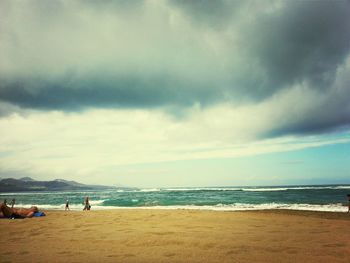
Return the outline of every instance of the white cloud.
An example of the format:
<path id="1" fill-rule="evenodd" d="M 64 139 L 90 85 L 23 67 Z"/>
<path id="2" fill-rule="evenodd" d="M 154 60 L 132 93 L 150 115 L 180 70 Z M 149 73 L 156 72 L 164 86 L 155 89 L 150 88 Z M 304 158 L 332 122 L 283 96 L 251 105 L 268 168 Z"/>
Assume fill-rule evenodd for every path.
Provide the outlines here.
<path id="1" fill-rule="evenodd" d="M 165 0 L 140 2 L 127 1 L 124 7 L 121 2 L 77 1 L 5 1 L 0 1 L 0 118 L 0 171 L 22 171 L 43 178 L 68 177 L 79 180 L 87 176 L 98 178 L 103 173 L 109 173 L 121 165 L 197 159 L 226 158 L 295 150 L 349 141 L 350 105 L 350 58 L 348 54 L 348 32 L 343 18 L 349 5 L 340 1 L 333 12 L 322 2 L 292 4 L 282 1 L 265 2 L 257 1 L 237 3 L 224 0 L 212 13 L 210 1 L 199 11 L 194 2 L 182 2 L 183 6 Z M 337 137 L 318 135 L 334 131 L 344 132 Z M 322 11 L 326 27 L 320 26 L 318 14 Z M 309 39 L 317 25 L 319 32 Z M 70 110 L 85 109 L 89 110 L 69 113 Z M 299 23 L 305 23 L 305 28 L 300 28 Z M 59 109 L 63 111 L 51 111 L 47 109 Z"/>
<path id="2" fill-rule="evenodd" d="M 2 21 L 6 21 L 0 31 L 2 38 L 0 45 L 0 50 L 2 57 L 0 64 L 0 72 L 9 77 L 39 76 L 56 77 L 69 73 L 73 70 L 75 74 L 82 75 L 104 71 L 121 74 L 149 75 L 170 72 L 175 75 L 180 75 L 184 78 L 202 78 L 203 74 L 214 78 L 221 60 L 225 58 L 227 47 L 225 53 L 219 51 L 223 41 L 212 32 L 199 31 L 177 10 L 167 5 L 165 1 L 148 1 L 141 5 L 133 8 L 118 7 L 101 4 L 101 9 L 97 9 L 96 4 L 76 1 L 63 1 L 34 4 L 30 1 L 6 1 L 1 4 L 6 12 L 2 12 Z"/>
<path id="3" fill-rule="evenodd" d="M 4 118 L 0 119 L 0 148 L 3 156 L 0 157 L 0 168 L 5 171 L 15 171 L 20 170 L 43 178 L 50 177 L 54 178 L 68 176 L 79 181 L 88 176 L 96 179 L 103 173 L 113 173 L 118 166 L 124 165 L 184 160 L 223 158 L 228 158 L 278 152 L 290 151 L 330 144 L 350 142 L 349 134 L 334 138 L 318 136 L 294 137 L 290 136 L 273 139 L 259 139 L 261 134 L 267 133 L 289 122 L 288 117 L 296 121 L 303 116 L 303 112 L 307 111 L 319 104 L 322 100 L 310 91 L 298 86 L 288 91 L 283 91 L 279 95 L 259 104 L 236 106 L 224 104 L 210 108 L 201 109 L 198 105 L 189 110 L 185 118 L 178 119 L 157 110 L 92 110 L 81 113 L 43 112 L 32 111 L 26 115 L 13 114 Z"/>

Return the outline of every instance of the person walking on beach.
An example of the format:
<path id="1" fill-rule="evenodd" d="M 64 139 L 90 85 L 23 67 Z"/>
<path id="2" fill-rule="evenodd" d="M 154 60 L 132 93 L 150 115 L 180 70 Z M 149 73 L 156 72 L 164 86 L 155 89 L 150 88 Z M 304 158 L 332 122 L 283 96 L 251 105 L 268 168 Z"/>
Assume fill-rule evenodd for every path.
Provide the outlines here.
<path id="1" fill-rule="evenodd" d="M 15 202 L 15 198 L 13 198 L 11 202 L 11 208 L 14 208 Z"/>
<path id="2" fill-rule="evenodd" d="M 70 210 L 69 207 L 69 201 L 67 198 L 65 206 L 65 210 Z"/>
<path id="3" fill-rule="evenodd" d="M 88 210 L 90 210 L 91 207 L 89 201 L 89 197 L 87 197 L 89 196 L 85 197 L 84 203 L 85 205 L 83 211 Z"/>
<path id="4" fill-rule="evenodd" d="M 350 211 L 350 194 L 347 195 L 348 201 L 348 214 Z"/>

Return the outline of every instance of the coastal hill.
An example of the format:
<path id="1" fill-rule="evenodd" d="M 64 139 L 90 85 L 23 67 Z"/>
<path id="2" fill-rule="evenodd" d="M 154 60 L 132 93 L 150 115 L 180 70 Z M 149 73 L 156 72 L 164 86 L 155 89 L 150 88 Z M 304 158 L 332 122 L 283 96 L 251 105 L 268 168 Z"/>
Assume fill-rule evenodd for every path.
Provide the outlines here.
<path id="1" fill-rule="evenodd" d="M 99 190 L 114 189 L 114 186 L 92 185 L 88 185 L 79 183 L 74 181 L 69 181 L 61 179 L 57 179 L 52 181 L 38 181 L 33 179 L 29 177 L 22 177 L 24 178 L 16 179 L 10 178 L 0 179 L 0 192 L 8 192 L 31 191 L 57 191 L 80 190 Z"/>

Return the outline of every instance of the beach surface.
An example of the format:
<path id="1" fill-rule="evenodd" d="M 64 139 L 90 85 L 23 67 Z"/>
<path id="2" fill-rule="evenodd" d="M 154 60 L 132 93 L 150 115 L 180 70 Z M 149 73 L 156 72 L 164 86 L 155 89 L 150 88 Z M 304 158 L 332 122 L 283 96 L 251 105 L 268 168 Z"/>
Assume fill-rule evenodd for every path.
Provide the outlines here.
<path id="1" fill-rule="evenodd" d="M 45 211 L 47 217 L 14 220 L 0 219 L 1 236 L 0 241 L 1 251 L 0 262 L 203 262 L 316 262 L 320 263 L 325 262 L 350 262 L 350 214 L 344 213 L 310 212 L 280 210 L 235 212 L 202 211 L 196 210 L 175 210 L 132 209 L 128 210 L 78 211 Z"/>

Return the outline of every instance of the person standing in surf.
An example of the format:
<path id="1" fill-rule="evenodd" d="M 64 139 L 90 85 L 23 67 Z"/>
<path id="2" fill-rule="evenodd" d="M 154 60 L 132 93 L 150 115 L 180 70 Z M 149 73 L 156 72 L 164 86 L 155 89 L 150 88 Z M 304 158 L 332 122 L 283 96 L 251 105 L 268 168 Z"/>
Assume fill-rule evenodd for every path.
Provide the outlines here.
<path id="1" fill-rule="evenodd" d="M 85 197 L 84 204 L 85 205 L 83 211 L 88 210 L 90 210 L 91 207 L 89 201 L 89 197 L 87 197 L 89 196 Z"/>
<path id="2" fill-rule="evenodd" d="M 65 210 L 70 210 L 69 207 L 69 201 L 67 198 L 65 206 Z"/>

